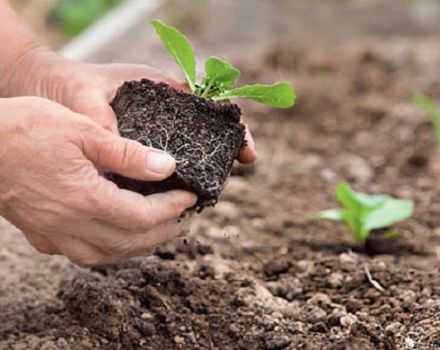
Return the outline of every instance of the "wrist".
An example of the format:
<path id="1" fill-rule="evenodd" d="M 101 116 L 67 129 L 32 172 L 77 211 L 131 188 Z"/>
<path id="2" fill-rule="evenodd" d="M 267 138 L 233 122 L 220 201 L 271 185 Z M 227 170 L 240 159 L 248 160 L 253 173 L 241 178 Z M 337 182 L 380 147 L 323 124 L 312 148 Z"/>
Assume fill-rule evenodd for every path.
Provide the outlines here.
<path id="1" fill-rule="evenodd" d="M 20 53 L 11 58 L 8 64 L 4 65 L 4 71 L 6 74 L 1 78 L 0 85 L 0 93 L 2 97 L 36 96 L 40 95 L 44 89 L 46 68 L 42 61 L 44 56 L 49 55 L 49 50 L 37 43 L 32 43 L 23 48 Z"/>
<path id="2" fill-rule="evenodd" d="M 80 65 L 80 62 L 72 61 L 65 58 L 45 47 L 37 44 L 26 49 L 20 55 L 8 68 L 9 73 L 4 77 L 0 83 L 0 96 L 8 97 L 31 96 L 36 96 L 46 98 L 62 104 L 65 97 L 62 84 L 76 76 L 71 70 L 77 71 L 76 66 Z"/>

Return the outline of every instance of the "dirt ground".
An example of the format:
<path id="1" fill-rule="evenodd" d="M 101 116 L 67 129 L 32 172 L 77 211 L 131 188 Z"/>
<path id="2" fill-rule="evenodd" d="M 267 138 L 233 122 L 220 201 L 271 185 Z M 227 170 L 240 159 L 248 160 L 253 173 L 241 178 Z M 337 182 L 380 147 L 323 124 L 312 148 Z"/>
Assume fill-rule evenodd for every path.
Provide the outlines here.
<path id="1" fill-rule="evenodd" d="M 255 6 L 251 17 L 244 6 L 235 17 L 233 11 L 224 13 L 226 24 L 219 29 L 227 38 L 238 23 L 254 29 L 243 19 L 261 21 L 264 16 L 282 19 L 292 27 L 284 28 L 273 19 L 270 33 L 279 31 L 278 41 L 256 58 L 237 44 L 227 43 L 231 54 L 213 44 L 221 35 L 210 34 L 217 21 L 209 21 L 192 33 L 198 32 L 204 47 L 214 47 L 213 53 L 236 63 L 243 72 L 243 82 L 293 81 L 299 95 L 298 103 L 293 110 L 277 111 L 246 102 L 240 102 L 257 142 L 259 159 L 253 167 L 237 166 L 219 203 L 194 218 L 191 236 L 157 248 L 155 255 L 93 270 L 78 269 L 61 257 L 48 257 L 36 253 L 17 230 L 0 220 L 0 350 L 62 350 L 121 349 L 172 350 L 211 349 L 226 350 L 402 349 L 428 350 L 440 348 L 440 161 L 431 127 L 424 114 L 410 103 L 412 93 L 421 90 L 440 102 L 440 47 L 437 40 L 423 39 L 425 27 L 410 24 L 409 17 L 387 16 L 387 11 L 376 12 L 377 16 L 343 16 L 360 27 L 374 19 L 373 31 L 368 34 L 387 33 L 399 23 L 402 32 L 415 33 L 413 39 L 395 38 L 326 43 L 324 12 L 320 12 L 311 26 L 308 16 L 292 18 L 297 9 L 269 13 L 265 7 Z M 415 216 L 397 226 L 406 235 L 391 254 L 367 256 L 351 245 L 350 235 L 341 224 L 310 220 L 316 211 L 336 206 L 334 189 L 339 180 L 347 180 L 357 191 L 382 192 L 416 201 Z M 138 35 L 123 39 L 92 60 L 100 62 L 118 60 L 156 63 L 162 67 L 170 60 L 156 54 L 149 57 L 148 52 L 160 51 L 158 42 L 151 51 L 133 39 L 148 36 L 143 23 Z M 343 21 L 332 21 L 338 38 L 360 35 Z M 285 43 L 291 33 L 299 43 L 302 36 L 309 40 L 303 45 Z M 244 40 L 254 44 L 257 33 L 248 29 Z M 259 37 L 268 25 L 256 27 Z M 360 6 L 355 13 L 364 13 Z"/>
<path id="2" fill-rule="evenodd" d="M 299 102 L 293 110 L 275 111 L 250 103 L 241 102 L 257 141 L 260 161 L 253 167 L 236 166 L 229 185 L 217 206 L 195 218 L 191 236 L 158 248 L 155 255 L 93 270 L 81 270 L 67 263 L 63 258 L 39 256 L 24 243 L 20 234 L 3 222 L 0 237 L 0 349 L 222 349 L 440 349 L 440 162 L 430 124 L 425 117 L 409 100 L 413 92 L 420 89 L 440 101 L 440 48 L 436 42 L 380 42 L 365 42 L 328 48 L 296 47 L 277 45 L 268 50 L 261 60 L 235 60 L 244 72 L 244 81 L 273 81 L 281 77 L 293 81 L 299 94 Z M 336 206 L 333 194 L 336 183 L 344 178 L 358 190 L 384 193 L 416 200 L 415 216 L 398 226 L 406 235 L 397 252 L 372 257 L 357 253 L 345 228 L 337 223 L 319 222 L 309 219 L 316 211 Z M 366 270 L 383 290 L 367 278 Z"/>

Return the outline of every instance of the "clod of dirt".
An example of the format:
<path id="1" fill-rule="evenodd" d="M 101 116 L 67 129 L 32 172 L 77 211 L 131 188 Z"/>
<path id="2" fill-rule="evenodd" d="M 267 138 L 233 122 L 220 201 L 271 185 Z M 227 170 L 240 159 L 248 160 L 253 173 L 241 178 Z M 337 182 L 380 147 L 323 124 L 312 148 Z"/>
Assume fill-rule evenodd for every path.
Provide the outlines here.
<path id="1" fill-rule="evenodd" d="M 244 125 L 240 123 L 241 111 L 237 105 L 217 102 L 201 98 L 175 89 L 163 83 L 157 83 L 144 79 L 140 81 L 125 82 L 119 89 L 111 104 L 118 118 L 119 130 L 122 136 L 138 141 L 142 144 L 164 150 L 175 158 L 177 164 L 175 173 L 166 180 L 159 182 L 145 182 L 134 180 L 115 174 L 107 174 L 108 178 L 115 182 L 119 187 L 135 191 L 145 195 L 175 189 L 186 190 L 197 194 L 198 200 L 194 209 L 201 211 L 204 207 L 215 205 L 224 183 L 231 171 L 233 163 L 244 143 L 245 130 Z"/>

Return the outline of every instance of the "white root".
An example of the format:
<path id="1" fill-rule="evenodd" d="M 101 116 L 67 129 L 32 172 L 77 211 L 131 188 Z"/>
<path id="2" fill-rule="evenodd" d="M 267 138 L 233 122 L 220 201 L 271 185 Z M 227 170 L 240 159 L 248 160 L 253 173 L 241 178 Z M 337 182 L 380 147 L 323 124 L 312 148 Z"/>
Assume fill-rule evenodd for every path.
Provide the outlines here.
<path id="1" fill-rule="evenodd" d="M 366 263 L 364 266 L 364 271 L 367 278 L 370 284 L 376 289 L 381 292 L 384 292 L 385 290 L 384 288 L 377 280 L 373 279 L 373 278 L 367 265 Z"/>

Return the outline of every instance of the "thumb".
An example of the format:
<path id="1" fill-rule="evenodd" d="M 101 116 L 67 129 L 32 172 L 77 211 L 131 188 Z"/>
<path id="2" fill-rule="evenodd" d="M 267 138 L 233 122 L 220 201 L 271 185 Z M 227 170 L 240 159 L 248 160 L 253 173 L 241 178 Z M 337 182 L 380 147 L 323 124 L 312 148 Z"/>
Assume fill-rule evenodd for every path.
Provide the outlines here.
<path id="1" fill-rule="evenodd" d="M 119 134 L 117 123 L 117 119 L 115 114 L 108 101 L 106 96 L 102 92 L 98 91 L 99 92 L 90 92 L 85 96 L 83 96 L 79 99 L 80 103 L 75 103 L 71 106 L 69 106 L 71 110 L 77 113 L 87 116 L 105 128 L 115 133 L 115 134 Z"/>
<path id="2" fill-rule="evenodd" d="M 149 181 L 155 181 L 162 180 L 170 176 L 174 172 L 176 164 L 174 158 L 165 152 L 154 148 L 143 146 L 139 142 L 121 137 L 103 128 L 97 127 L 92 132 L 88 132 L 86 137 L 82 144 L 84 155 L 98 167 L 135 179 Z"/>

